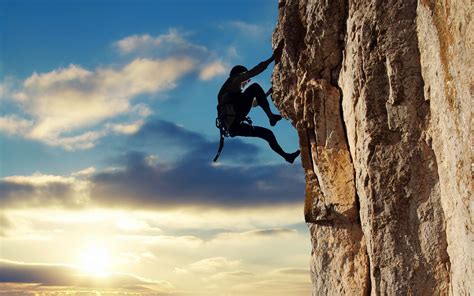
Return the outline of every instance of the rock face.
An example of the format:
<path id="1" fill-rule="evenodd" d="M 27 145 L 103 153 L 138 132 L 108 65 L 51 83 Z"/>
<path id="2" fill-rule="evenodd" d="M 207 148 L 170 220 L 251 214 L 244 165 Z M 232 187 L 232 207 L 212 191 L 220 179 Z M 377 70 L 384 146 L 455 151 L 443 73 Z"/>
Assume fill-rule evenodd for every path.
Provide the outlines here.
<path id="1" fill-rule="evenodd" d="M 284 53 L 273 73 L 274 102 L 284 116 L 290 119 L 298 132 L 306 178 L 305 217 L 310 229 L 312 242 L 311 271 L 314 295 L 467 295 L 474 292 L 473 264 L 474 240 L 471 189 L 471 109 L 473 41 L 472 6 L 469 0 L 388 0 L 280 0 L 279 5 L 279 21 L 273 37 L 273 44 L 285 39 Z"/>

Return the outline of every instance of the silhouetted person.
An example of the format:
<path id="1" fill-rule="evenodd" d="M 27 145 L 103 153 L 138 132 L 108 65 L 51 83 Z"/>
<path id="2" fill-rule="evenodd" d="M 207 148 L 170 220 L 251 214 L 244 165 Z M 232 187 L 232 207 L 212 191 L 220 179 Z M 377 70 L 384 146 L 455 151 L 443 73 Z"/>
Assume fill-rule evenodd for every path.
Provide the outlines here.
<path id="1" fill-rule="evenodd" d="M 261 86 L 256 83 L 251 84 L 249 87 L 242 91 L 245 86 L 250 82 L 250 78 L 262 73 L 275 58 L 280 59 L 283 47 L 283 42 L 281 42 L 270 58 L 260 63 L 250 70 L 241 65 L 234 66 L 230 72 L 229 78 L 225 81 L 218 94 L 218 112 L 219 116 L 224 122 L 226 128 L 230 136 L 258 137 L 267 141 L 272 149 L 281 156 L 289 163 L 293 163 L 300 153 L 299 149 L 293 153 L 288 153 L 284 151 L 278 143 L 272 131 L 266 128 L 249 124 L 246 120 L 248 114 L 253 106 L 254 102 L 263 109 L 269 120 L 270 126 L 275 126 L 278 121 L 282 119 L 281 115 L 272 113 L 270 106 L 265 93 Z M 216 160 L 220 152 L 220 149 L 216 158 Z M 221 142 L 223 140 L 221 135 Z"/>

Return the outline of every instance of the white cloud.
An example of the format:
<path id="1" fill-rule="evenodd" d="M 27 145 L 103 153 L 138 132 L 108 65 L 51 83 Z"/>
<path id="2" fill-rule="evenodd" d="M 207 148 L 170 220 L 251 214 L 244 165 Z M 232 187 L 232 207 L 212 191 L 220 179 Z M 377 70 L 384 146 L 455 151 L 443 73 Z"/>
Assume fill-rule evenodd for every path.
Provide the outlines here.
<path id="1" fill-rule="evenodd" d="M 248 23 L 241 21 L 232 21 L 228 24 L 232 27 L 238 30 L 247 35 L 258 36 L 259 36 L 265 32 L 265 29 L 262 27 L 254 24 Z"/>
<path id="2" fill-rule="evenodd" d="M 82 178 L 80 177 L 88 178 L 92 176 L 96 171 L 96 168 L 91 166 L 91 167 L 86 168 L 77 172 L 72 173 L 72 176 L 75 177 Z"/>
<path id="3" fill-rule="evenodd" d="M 27 132 L 32 126 L 33 125 L 33 121 L 25 119 L 19 117 L 14 115 L 9 115 L 11 116 L 0 117 L 0 131 L 2 131 L 7 134 L 13 135 L 14 134 L 23 134 Z"/>
<path id="4" fill-rule="evenodd" d="M 238 270 L 234 271 L 222 272 L 216 274 L 209 277 L 210 280 L 223 281 L 230 281 L 235 282 L 237 278 L 238 279 L 242 279 L 246 280 L 250 277 L 252 277 L 256 275 L 254 273 L 243 270 Z"/>
<path id="5" fill-rule="evenodd" d="M 231 260 L 224 257 L 213 257 L 211 258 L 207 258 L 193 263 L 184 268 L 179 269 L 175 270 L 179 273 L 189 273 L 189 272 L 201 274 L 210 274 L 226 270 L 232 270 L 240 265 L 240 260 Z"/>
<path id="6" fill-rule="evenodd" d="M 148 34 L 137 35 L 132 35 L 124 38 L 114 43 L 114 45 L 121 54 L 130 54 L 132 53 L 144 55 L 148 55 L 152 54 L 159 55 L 167 54 L 191 56 L 209 54 L 209 50 L 204 46 L 198 45 L 190 42 L 185 39 L 184 34 L 175 29 L 171 29 L 168 33 L 159 35 L 155 37 Z"/>
<path id="7" fill-rule="evenodd" d="M 118 71 L 111 69 L 98 69 L 93 73 L 73 65 L 66 68 L 39 75 L 35 73 L 25 81 L 23 92 L 26 96 L 25 106 L 30 114 L 38 119 L 37 125 L 31 132 L 31 138 L 39 138 L 57 135 L 65 131 L 90 125 L 126 112 L 130 109 L 130 99 L 140 94 L 150 94 L 174 88 L 176 80 L 185 73 L 192 69 L 194 63 L 190 60 L 183 60 L 171 59 L 162 61 L 158 60 L 138 59 L 133 61 Z"/>
<path id="8" fill-rule="evenodd" d="M 199 78 L 202 80 L 209 80 L 217 76 L 222 75 L 228 72 L 228 70 L 226 66 L 220 61 L 215 61 L 209 64 L 205 65 L 204 65 L 199 73 Z"/>
<path id="9" fill-rule="evenodd" d="M 53 146 L 59 146 L 67 150 L 88 149 L 94 146 L 102 138 L 112 133 L 119 134 L 132 134 L 138 131 L 143 124 L 145 118 L 153 113 L 145 103 L 134 103 L 133 99 L 141 95 L 155 95 L 161 92 L 161 97 L 166 97 L 165 92 L 175 88 L 179 79 L 192 71 L 200 80 L 208 80 L 228 72 L 228 67 L 216 52 L 188 40 L 190 34 L 173 29 L 162 35 L 138 34 L 128 36 L 112 44 L 118 52 L 134 59 L 121 67 L 104 66 L 93 69 L 87 69 L 79 65 L 71 65 L 48 72 L 34 73 L 22 81 L 12 77 L 4 78 L 0 83 L 0 98 L 11 104 L 16 104 L 15 108 L 3 109 L 8 111 L 0 120 L 0 132 L 11 135 L 17 135 Z M 259 27 L 241 22 L 233 22 L 232 26 L 256 32 Z M 230 56 L 236 55 L 235 48 L 230 48 Z"/>
<path id="10" fill-rule="evenodd" d="M 158 45 L 160 42 L 159 38 L 155 39 L 147 34 L 143 34 L 145 35 L 135 35 L 129 36 L 120 40 L 115 43 L 115 45 L 121 53 L 126 54 L 131 52 L 141 47 L 148 45 Z"/>
<path id="11" fill-rule="evenodd" d="M 150 228 L 150 226 L 146 221 L 125 217 L 122 218 L 118 220 L 117 219 L 116 225 L 119 229 L 127 231 L 135 231 L 139 230 L 141 231 L 146 230 Z"/>
<path id="12" fill-rule="evenodd" d="M 117 237 L 123 242 L 131 241 L 145 244 L 162 249 L 176 250 L 177 249 L 187 249 L 194 250 L 201 246 L 204 242 L 203 240 L 197 237 L 193 236 L 183 236 L 161 235 L 156 235 L 156 233 L 160 231 L 158 227 L 153 236 L 147 235 L 134 235 L 130 233 L 123 235 Z"/>
<path id="13" fill-rule="evenodd" d="M 230 46 L 229 48 L 228 46 L 227 53 L 228 57 L 236 59 L 240 58 L 240 55 L 239 55 L 237 50 L 235 46 Z"/>
<path id="14" fill-rule="evenodd" d="M 126 265 L 135 264 L 139 264 L 145 262 L 151 262 L 155 263 L 157 262 L 157 258 L 153 253 L 149 252 L 143 252 L 139 253 L 133 252 L 124 252 L 119 255 L 119 259 L 117 261 L 122 264 Z"/>
<path id="15" fill-rule="evenodd" d="M 139 120 L 134 122 L 126 124 L 112 124 L 108 125 L 109 128 L 116 133 L 123 134 L 133 134 L 137 132 L 144 123 L 144 121 L 143 120 Z"/>
<path id="16" fill-rule="evenodd" d="M 195 61 L 190 58 L 169 58 L 167 59 L 136 59 L 120 69 L 106 68 L 100 68 L 90 71 L 75 65 L 45 73 L 35 73 L 25 80 L 21 89 L 14 93 L 13 98 L 23 109 L 31 120 L 12 115 L 0 119 L 0 130 L 10 134 L 18 133 L 28 138 L 33 139 L 55 146 L 61 146 L 68 150 L 92 148 L 97 140 L 112 132 L 127 134 L 135 133 L 143 123 L 142 119 L 153 113 L 144 103 L 133 105 L 132 101 L 136 96 L 144 94 L 154 94 L 172 89 L 180 77 L 194 69 Z M 104 128 L 97 130 L 97 125 L 107 120 L 112 119 L 120 115 L 127 115 L 138 119 L 130 123 L 120 123 L 110 124 Z"/>
<path id="17" fill-rule="evenodd" d="M 115 48 L 123 55 L 132 54 L 138 56 L 154 57 L 166 55 L 181 56 L 187 56 L 192 57 L 199 62 L 199 66 L 198 77 L 202 80 L 209 80 L 215 77 L 226 73 L 228 69 L 222 61 L 217 58 L 217 54 L 204 46 L 193 43 L 184 38 L 188 35 L 172 28 L 168 33 L 155 36 L 149 34 L 133 35 L 126 37 L 114 43 Z M 252 31 L 257 30 L 252 27 Z M 242 25 L 238 22 L 237 26 Z"/>
<path id="18" fill-rule="evenodd" d="M 142 103 L 140 103 L 133 106 L 131 112 L 137 114 L 140 118 L 144 118 L 149 116 L 153 114 L 153 111 L 146 105 Z"/>
<path id="19" fill-rule="evenodd" d="M 211 208 L 206 211 L 189 209 L 186 211 L 171 211 L 153 213 L 152 217 L 158 221 L 160 226 L 171 225 L 175 229 L 212 229 L 216 228 L 242 230 L 252 229 L 257 227 L 274 228 L 278 228 L 290 224 L 295 224 L 301 222 L 301 206 L 298 202 L 293 204 L 272 206 L 257 208 L 236 209 L 232 210 L 232 215 L 229 215 L 229 211 Z M 141 215 L 151 215 L 145 212 Z M 204 214 L 207 219 L 201 219 Z"/>
<path id="20" fill-rule="evenodd" d="M 6 236 L 7 233 L 9 229 L 13 227 L 14 225 L 11 220 L 7 218 L 3 212 L 1 213 L 0 214 L 0 237 Z"/>
<path id="21" fill-rule="evenodd" d="M 0 102 L 4 101 L 5 100 L 10 96 L 11 96 L 11 92 L 14 87 L 18 82 L 13 76 L 7 76 L 0 80 Z"/>
<path id="22" fill-rule="evenodd" d="M 67 177 L 60 176 L 56 175 L 48 175 L 37 173 L 34 174 L 30 176 L 8 176 L 3 178 L 3 180 L 19 184 L 29 184 L 39 186 L 54 182 L 57 182 L 71 184 L 74 182 L 74 179 Z"/>
<path id="23" fill-rule="evenodd" d="M 91 131 L 83 133 L 78 135 L 72 136 L 56 136 L 48 137 L 46 134 L 44 138 L 37 138 L 36 136 L 32 136 L 31 138 L 39 140 L 53 146 L 60 146 L 67 150 L 71 151 L 78 149 L 89 149 L 93 147 L 100 138 L 104 137 L 107 133 L 103 130 L 101 131 Z"/>

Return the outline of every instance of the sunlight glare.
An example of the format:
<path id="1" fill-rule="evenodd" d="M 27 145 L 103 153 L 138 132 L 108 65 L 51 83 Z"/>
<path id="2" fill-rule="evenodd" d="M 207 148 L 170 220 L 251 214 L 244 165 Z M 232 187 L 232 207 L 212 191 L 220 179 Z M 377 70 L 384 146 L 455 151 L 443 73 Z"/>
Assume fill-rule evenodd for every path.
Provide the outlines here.
<path id="1" fill-rule="evenodd" d="M 109 253 L 106 247 L 99 245 L 89 245 L 84 251 L 81 256 L 80 263 L 80 269 L 84 272 L 90 275 L 102 277 L 106 275 L 106 272 L 109 265 Z"/>

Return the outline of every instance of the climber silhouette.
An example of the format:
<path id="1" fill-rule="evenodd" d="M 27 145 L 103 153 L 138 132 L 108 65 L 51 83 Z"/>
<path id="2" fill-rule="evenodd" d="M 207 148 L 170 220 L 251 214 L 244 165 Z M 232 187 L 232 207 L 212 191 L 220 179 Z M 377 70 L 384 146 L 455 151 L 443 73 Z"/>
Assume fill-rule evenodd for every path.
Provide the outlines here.
<path id="1" fill-rule="evenodd" d="M 253 106 L 257 105 L 261 107 L 267 116 L 271 126 L 275 126 L 277 122 L 283 119 L 281 115 L 272 113 L 269 103 L 266 96 L 271 93 L 272 88 L 266 94 L 260 85 L 255 82 L 243 90 L 246 85 L 250 82 L 250 78 L 262 73 L 273 60 L 279 61 L 283 50 L 284 43 L 280 42 L 271 57 L 249 70 L 245 67 L 241 65 L 237 65 L 232 68 L 229 76 L 222 86 L 218 94 L 218 117 L 216 121 L 216 125 L 221 131 L 221 140 L 219 150 L 214 160 L 215 162 L 219 156 L 223 146 L 224 136 L 230 136 L 257 137 L 266 140 L 271 148 L 288 162 L 292 164 L 301 152 L 298 150 L 292 153 L 288 153 L 283 150 L 277 141 L 272 131 L 266 128 L 252 125 L 248 114 Z"/>

